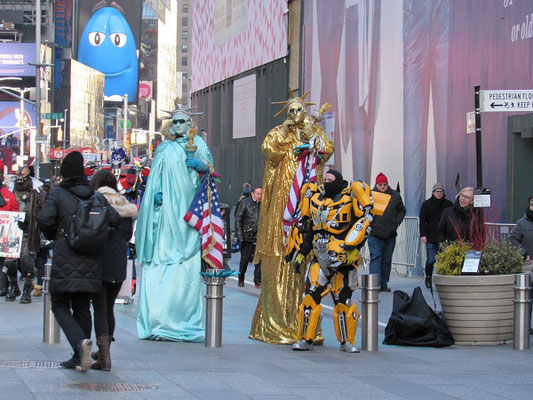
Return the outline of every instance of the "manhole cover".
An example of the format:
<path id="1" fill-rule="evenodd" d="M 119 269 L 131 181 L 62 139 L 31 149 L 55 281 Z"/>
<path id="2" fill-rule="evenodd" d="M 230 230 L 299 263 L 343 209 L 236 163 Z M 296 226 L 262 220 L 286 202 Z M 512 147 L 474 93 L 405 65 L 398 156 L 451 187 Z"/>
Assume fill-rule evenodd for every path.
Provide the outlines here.
<path id="1" fill-rule="evenodd" d="M 0 367 L 19 368 L 60 368 L 60 363 L 55 361 L 0 361 Z"/>
<path id="2" fill-rule="evenodd" d="M 110 392 L 133 392 L 137 391 L 150 390 L 156 387 L 152 385 L 145 385 L 125 383 L 73 383 L 68 386 L 70 387 L 83 390 L 97 391 Z"/>

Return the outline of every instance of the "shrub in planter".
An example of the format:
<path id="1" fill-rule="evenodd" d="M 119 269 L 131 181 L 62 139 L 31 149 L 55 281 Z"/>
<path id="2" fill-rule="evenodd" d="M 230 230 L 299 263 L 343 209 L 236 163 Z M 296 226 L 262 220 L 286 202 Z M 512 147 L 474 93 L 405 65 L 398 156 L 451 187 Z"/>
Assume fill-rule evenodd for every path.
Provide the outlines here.
<path id="1" fill-rule="evenodd" d="M 471 344 L 482 345 L 507 343 L 513 339 L 513 298 L 514 274 L 522 272 L 523 261 L 520 249 L 504 241 L 484 243 L 480 245 L 459 241 L 442 244 L 436 263 L 437 273 L 434 277 L 434 281 L 440 300 L 446 322 L 454 339 L 457 344 Z M 479 269 L 479 274 L 475 275 L 470 274 L 460 276 L 466 252 L 470 250 L 482 250 L 482 254 Z"/>
<path id="2" fill-rule="evenodd" d="M 522 272 L 524 263 L 520 248 L 512 246 L 508 241 L 494 241 L 485 244 L 482 249 L 482 255 L 480 263 L 479 274 L 484 275 L 515 274 Z M 436 265 L 437 273 L 441 275 L 460 275 L 465 257 L 467 251 L 474 250 L 473 244 L 459 241 L 445 243 L 441 245 L 441 251 L 437 254 L 436 261 Z"/>

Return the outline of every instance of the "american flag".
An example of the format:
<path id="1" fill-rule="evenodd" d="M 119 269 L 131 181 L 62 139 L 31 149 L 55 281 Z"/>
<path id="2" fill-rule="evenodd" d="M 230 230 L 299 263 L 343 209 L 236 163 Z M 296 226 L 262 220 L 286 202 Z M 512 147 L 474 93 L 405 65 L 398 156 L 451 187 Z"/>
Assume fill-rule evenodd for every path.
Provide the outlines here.
<path id="1" fill-rule="evenodd" d="M 184 220 L 201 234 L 202 238 L 202 257 L 213 269 L 222 269 L 223 265 L 223 250 L 222 246 L 223 240 L 223 225 L 220 204 L 213 174 L 209 173 L 204 176 L 188 211 L 184 216 Z"/>
<path id="2" fill-rule="evenodd" d="M 300 197 L 300 193 L 303 185 L 308 182 L 317 182 L 316 174 L 317 158 L 316 154 L 305 151 L 300 155 L 298 167 L 291 187 L 287 204 L 284 213 L 283 221 L 285 233 L 286 235 L 293 224 L 298 220 L 299 216 L 298 205 Z"/>

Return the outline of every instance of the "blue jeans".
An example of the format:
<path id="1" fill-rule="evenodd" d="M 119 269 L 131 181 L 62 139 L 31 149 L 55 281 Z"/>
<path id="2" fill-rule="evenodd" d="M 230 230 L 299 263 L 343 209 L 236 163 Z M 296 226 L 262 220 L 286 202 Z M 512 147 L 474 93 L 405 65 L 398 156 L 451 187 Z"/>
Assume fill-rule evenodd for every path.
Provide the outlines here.
<path id="1" fill-rule="evenodd" d="M 381 239 L 377 237 L 371 236 L 368 239 L 368 245 L 371 259 L 370 262 L 370 273 L 379 275 L 380 286 L 383 288 L 387 287 L 390 277 L 392 256 L 395 245 L 395 237 L 390 237 L 386 239 Z"/>
<path id="2" fill-rule="evenodd" d="M 425 270 L 425 274 L 430 277 L 432 276 L 438 248 L 437 244 L 427 242 L 426 245 L 426 250 L 427 256 Z"/>

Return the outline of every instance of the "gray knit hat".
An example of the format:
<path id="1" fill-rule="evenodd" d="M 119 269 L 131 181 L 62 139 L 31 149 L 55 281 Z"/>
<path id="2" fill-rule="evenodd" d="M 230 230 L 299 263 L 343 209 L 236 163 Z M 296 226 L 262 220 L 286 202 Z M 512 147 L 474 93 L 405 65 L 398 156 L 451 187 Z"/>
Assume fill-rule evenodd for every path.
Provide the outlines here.
<path id="1" fill-rule="evenodd" d="M 433 185 L 432 189 L 432 193 L 439 189 L 441 189 L 444 193 L 444 187 L 441 183 L 437 183 Z"/>

